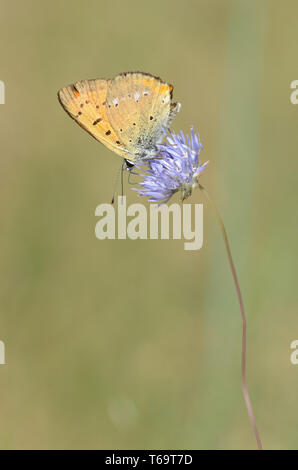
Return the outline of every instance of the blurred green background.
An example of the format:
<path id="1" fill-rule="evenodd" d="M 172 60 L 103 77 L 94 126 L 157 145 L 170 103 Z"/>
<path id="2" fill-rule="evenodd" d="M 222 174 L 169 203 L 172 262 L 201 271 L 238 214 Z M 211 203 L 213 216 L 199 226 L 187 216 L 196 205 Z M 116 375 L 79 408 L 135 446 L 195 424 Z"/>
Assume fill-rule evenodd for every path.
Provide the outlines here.
<path id="1" fill-rule="evenodd" d="M 99 240 L 94 236 L 96 205 L 110 201 L 116 174 L 121 160 L 79 128 L 60 107 L 55 94 L 60 87 L 84 78 L 110 78 L 124 71 L 139 70 L 157 75 L 175 85 L 174 96 L 183 106 L 171 128 L 187 132 L 192 124 L 199 130 L 204 147 L 202 159 L 211 161 L 202 181 L 216 201 L 225 220 L 248 315 L 248 385 L 258 425 L 265 449 L 298 448 L 298 367 L 290 363 L 290 341 L 298 339 L 296 246 L 297 232 L 295 193 L 297 185 L 298 107 L 290 103 L 290 83 L 298 77 L 297 46 L 298 2 L 228 0 L 164 1 L 32 1 L 1 1 L 0 25 L 0 78 L 6 84 L 6 104 L 0 106 L 1 299 L 0 338 L 6 345 L 6 365 L 0 366 L 0 447 L 4 449 L 29 448 L 151 448 L 228 449 L 256 447 L 242 395 L 240 373 L 241 329 L 240 313 L 224 247 L 212 209 L 197 190 L 187 202 L 204 203 L 204 247 L 197 252 L 184 251 L 183 240 Z M 128 203 L 141 201 L 126 185 Z"/>

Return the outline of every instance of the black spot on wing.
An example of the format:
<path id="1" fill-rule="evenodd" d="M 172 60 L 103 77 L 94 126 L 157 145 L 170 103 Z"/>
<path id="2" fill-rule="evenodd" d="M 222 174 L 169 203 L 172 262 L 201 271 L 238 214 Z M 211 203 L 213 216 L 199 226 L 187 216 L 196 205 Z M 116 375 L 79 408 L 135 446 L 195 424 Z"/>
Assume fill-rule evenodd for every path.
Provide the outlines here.
<path id="1" fill-rule="evenodd" d="M 101 122 L 101 120 L 103 119 L 100 118 L 96 119 L 93 123 L 94 126 L 100 122 Z"/>

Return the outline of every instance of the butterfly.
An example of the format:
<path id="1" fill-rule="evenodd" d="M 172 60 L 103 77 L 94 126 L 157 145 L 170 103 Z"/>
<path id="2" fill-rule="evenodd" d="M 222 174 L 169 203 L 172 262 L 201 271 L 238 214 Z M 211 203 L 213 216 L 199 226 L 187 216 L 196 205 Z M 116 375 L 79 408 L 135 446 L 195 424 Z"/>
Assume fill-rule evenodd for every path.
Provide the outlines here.
<path id="1" fill-rule="evenodd" d="M 162 141 L 164 133 L 168 128 L 172 120 L 180 109 L 180 103 L 172 103 L 173 86 L 150 74 L 139 72 L 129 72 L 119 74 L 113 79 L 104 79 L 82 80 L 59 90 L 58 95 L 59 100 L 64 109 L 76 122 L 96 139 L 108 148 L 125 159 L 128 168 L 132 168 L 137 163 L 143 163 L 147 160 L 156 156 L 157 152 L 157 144 Z"/>

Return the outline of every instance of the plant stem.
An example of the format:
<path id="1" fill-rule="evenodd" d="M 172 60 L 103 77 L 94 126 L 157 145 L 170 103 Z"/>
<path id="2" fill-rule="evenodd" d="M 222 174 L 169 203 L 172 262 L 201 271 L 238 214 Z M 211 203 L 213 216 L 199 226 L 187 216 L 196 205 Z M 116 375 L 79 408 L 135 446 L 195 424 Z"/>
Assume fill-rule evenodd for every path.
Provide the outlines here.
<path id="1" fill-rule="evenodd" d="M 199 183 L 199 188 L 203 191 L 208 200 L 213 207 L 218 222 L 222 233 L 227 252 L 228 258 L 234 281 L 241 312 L 242 322 L 242 353 L 241 360 L 242 382 L 242 386 L 244 398 L 250 420 L 256 440 L 257 444 L 259 450 L 262 450 L 262 445 L 261 441 L 254 416 L 252 407 L 247 388 L 246 381 L 246 318 L 244 306 L 241 292 L 239 283 L 234 264 L 228 239 L 225 227 L 223 221 L 219 212 L 214 202 L 211 198 L 208 193 L 203 186 Z"/>

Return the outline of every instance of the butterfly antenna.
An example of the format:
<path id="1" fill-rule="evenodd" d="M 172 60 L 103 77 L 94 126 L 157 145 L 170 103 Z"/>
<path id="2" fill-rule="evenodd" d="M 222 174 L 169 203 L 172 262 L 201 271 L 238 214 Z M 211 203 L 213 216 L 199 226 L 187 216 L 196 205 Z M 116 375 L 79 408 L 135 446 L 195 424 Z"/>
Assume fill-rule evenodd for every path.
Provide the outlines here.
<path id="1" fill-rule="evenodd" d="M 123 175 L 125 163 L 125 159 L 122 164 L 121 179 L 121 195 L 123 198 L 124 188 L 124 184 Z"/>
<path id="2" fill-rule="evenodd" d="M 122 162 L 120 167 L 117 173 L 115 182 L 113 194 L 111 202 L 111 204 L 114 204 L 115 199 L 115 195 L 116 193 L 119 180 L 120 173 L 121 171 L 121 194 L 123 197 L 123 176 L 124 162 Z"/>

